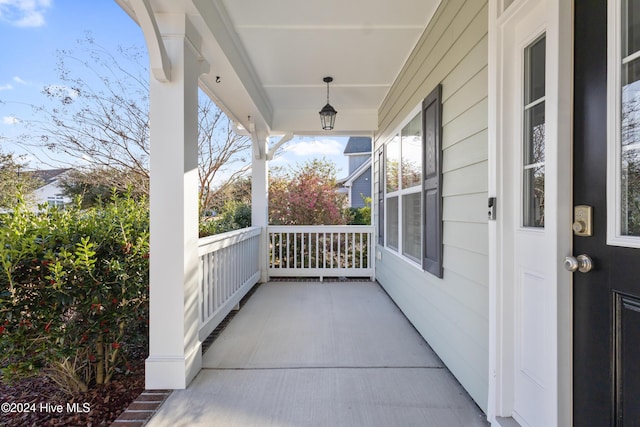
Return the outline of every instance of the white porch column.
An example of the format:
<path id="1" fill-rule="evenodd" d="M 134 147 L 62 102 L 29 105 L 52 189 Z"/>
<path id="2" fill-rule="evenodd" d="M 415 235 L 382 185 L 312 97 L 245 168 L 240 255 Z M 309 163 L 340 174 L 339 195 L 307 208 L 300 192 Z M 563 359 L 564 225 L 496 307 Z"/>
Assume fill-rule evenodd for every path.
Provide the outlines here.
<path id="1" fill-rule="evenodd" d="M 254 135 L 252 138 L 253 145 L 252 168 L 252 226 L 257 226 L 262 227 L 262 232 L 260 242 L 260 282 L 266 282 L 268 279 L 267 269 L 268 247 L 268 236 L 267 232 L 268 218 L 268 175 L 267 148 L 267 140 L 258 138 Z"/>
<path id="2" fill-rule="evenodd" d="M 198 339 L 199 314 L 198 307 L 198 202 L 197 159 L 198 79 L 202 69 L 198 53 L 193 50 L 197 45 L 187 34 L 191 28 L 185 15 L 158 16 L 158 21 L 167 36 L 163 39 L 171 65 L 170 82 L 161 82 L 151 77 L 150 82 L 150 168 L 151 172 L 150 193 L 150 297 L 149 356 L 146 362 L 146 389 L 184 389 L 201 369 L 201 344 Z"/>

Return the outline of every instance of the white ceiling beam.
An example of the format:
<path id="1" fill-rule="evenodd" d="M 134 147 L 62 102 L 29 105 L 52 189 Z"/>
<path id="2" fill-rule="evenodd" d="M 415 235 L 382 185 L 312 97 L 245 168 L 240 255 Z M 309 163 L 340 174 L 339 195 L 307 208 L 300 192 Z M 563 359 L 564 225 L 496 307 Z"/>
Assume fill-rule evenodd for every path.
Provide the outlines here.
<path id="1" fill-rule="evenodd" d="M 256 106 L 262 117 L 268 125 L 273 121 L 273 109 L 249 57 L 237 35 L 232 25 L 232 21 L 228 14 L 222 0 L 193 0 L 193 3 L 204 22 L 226 57 L 240 81 Z"/>

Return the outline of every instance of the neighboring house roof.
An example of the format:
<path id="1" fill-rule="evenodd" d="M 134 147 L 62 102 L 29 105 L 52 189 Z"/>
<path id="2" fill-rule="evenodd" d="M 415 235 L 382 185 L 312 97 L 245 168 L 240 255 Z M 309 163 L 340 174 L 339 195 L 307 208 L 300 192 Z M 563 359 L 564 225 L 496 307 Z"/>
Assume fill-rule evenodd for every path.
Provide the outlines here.
<path id="1" fill-rule="evenodd" d="M 72 169 L 69 168 L 57 168 L 59 169 L 37 170 L 28 172 L 34 176 L 34 177 L 39 179 L 43 181 L 42 186 L 48 185 L 59 177 L 59 176 L 68 171 Z"/>
<path id="2" fill-rule="evenodd" d="M 371 158 L 369 158 L 357 168 L 348 176 L 344 178 L 337 180 L 337 183 L 345 187 L 350 187 L 356 179 L 362 175 L 371 165 Z"/>
<path id="3" fill-rule="evenodd" d="M 350 137 L 346 145 L 344 152 L 345 155 L 356 154 L 371 154 L 371 137 Z"/>

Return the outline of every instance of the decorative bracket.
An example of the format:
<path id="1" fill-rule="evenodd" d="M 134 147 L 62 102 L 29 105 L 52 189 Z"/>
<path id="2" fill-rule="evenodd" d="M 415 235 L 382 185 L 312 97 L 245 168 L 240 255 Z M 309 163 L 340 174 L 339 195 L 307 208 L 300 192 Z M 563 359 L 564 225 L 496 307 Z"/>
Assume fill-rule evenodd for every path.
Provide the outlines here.
<path id="1" fill-rule="evenodd" d="M 148 0 L 130 0 L 131 6 L 136 16 L 136 19 L 143 32 L 149 53 L 151 71 L 157 80 L 163 82 L 167 82 L 171 80 L 171 64 L 156 21 L 153 17 L 153 11 Z"/>
<path id="2" fill-rule="evenodd" d="M 292 139 L 294 135 L 292 132 L 287 132 L 278 142 L 274 144 L 274 146 L 269 149 L 267 155 L 267 159 L 268 161 L 273 160 L 273 157 L 278 149 L 285 143 Z"/>

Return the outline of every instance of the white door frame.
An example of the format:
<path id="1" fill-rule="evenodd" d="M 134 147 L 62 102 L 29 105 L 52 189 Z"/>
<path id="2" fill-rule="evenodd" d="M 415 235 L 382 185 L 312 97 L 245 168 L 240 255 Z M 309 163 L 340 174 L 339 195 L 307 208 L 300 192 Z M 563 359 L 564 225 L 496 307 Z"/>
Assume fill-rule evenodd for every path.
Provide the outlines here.
<path id="1" fill-rule="evenodd" d="M 555 237 L 554 246 L 549 248 L 556 261 L 548 273 L 555 280 L 548 319 L 549 347 L 543 350 L 555 363 L 549 367 L 553 380 L 546 407 L 548 425 L 571 426 L 572 416 L 572 312 L 571 273 L 562 270 L 562 259 L 571 253 L 572 122 L 573 42 L 573 2 L 564 0 L 547 0 L 544 30 L 546 34 L 546 130 L 547 138 L 558 142 L 547 146 L 546 176 L 548 185 L 554 182 L 558 184 L 546 188 L 545 201 L 546 231 Z M 505 90 L 506 79 L 515 77 L 504 75 L 505 64 L 513 59 L 504 54 L 512 38 L 510 24 L 528 13 L 538 4 L 540 0 L 489 0 L 489 195 L 497 198 L 497 219 L 489 222 L 489 277 L 490 281 L 489 300 L 489 383 L 488 420 L 494 424 L 497 417 L 512 417 L 514 407 L 515 349 L 515 324 L 517 317 L 513 284 L 513 245 L 516 226 L 521 219 L 512 213 L 520 210 L 504 205 L 511 183 L 509 159 L 505 158 L 504 147 L 515 142 L 504 132 L 508 127 L 503 118 L 508 115 L 506 100 L 511 94 Z"/>

